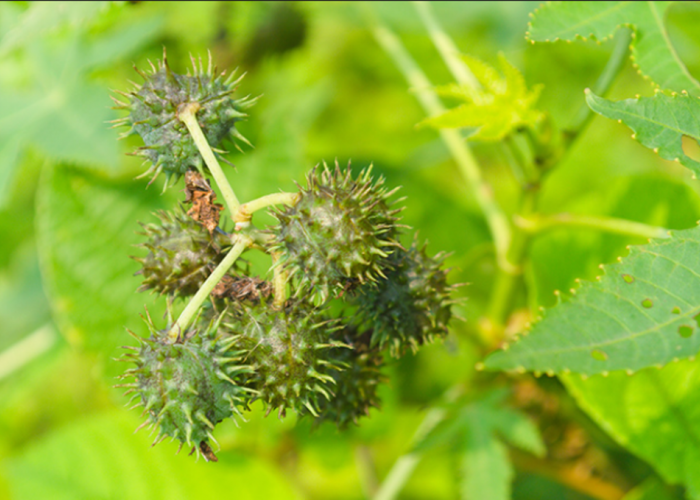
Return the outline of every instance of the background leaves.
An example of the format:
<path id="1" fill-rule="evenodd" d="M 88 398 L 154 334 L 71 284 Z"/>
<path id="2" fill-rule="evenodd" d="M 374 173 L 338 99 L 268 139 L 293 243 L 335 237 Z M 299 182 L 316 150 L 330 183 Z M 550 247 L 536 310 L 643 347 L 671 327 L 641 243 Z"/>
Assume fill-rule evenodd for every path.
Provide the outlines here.
<path id="1" fill-rule="evenodd" d="M 635 39 L 631 45 L 633 61 L 641 73 L 659 87 L 680 92 L 684 90 L 696 95 L 700 92 L 700 84 L 689 72 L 678 56 L 668 36 L 668 29 L 664 23 L 665 12 L 672 2 L 553 2 L 546 4 L 536 11 L 530 24 L 528 38 L 533 41 L 573 40 L 577 38 L 603 40 L 611 36 L 622 26 L 630 26 L 635 32 Z"/>

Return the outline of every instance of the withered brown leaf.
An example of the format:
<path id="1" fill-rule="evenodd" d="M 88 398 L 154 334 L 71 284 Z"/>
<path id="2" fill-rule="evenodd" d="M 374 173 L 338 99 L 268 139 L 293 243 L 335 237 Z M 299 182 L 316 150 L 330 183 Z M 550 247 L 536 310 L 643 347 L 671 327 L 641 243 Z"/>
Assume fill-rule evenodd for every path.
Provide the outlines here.
<path id="1" fill-rule="evenodd" d="M 212 189 L 208 180 L 204 179 L 202 175 L 196 170 L 188 170 L 185 175 L 185 192 L 186 196 L 185 203 L 191 203 L 192 207 L 186 212 L 193 220 L 200 222 L 212 235 L 218 226 L 220 218 L 220 212 L 224 209 L 223 205 L 215 203 L 216 194 Z"/>

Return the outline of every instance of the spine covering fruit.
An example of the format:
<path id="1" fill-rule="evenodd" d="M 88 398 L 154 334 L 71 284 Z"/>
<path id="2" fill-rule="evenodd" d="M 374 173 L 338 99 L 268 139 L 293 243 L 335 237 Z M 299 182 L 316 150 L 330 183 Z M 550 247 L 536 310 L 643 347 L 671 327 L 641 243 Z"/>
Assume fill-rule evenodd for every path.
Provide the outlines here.
<path id="1" fill-rule="evenodd" d="M 244 110 L 253 105 L 255 100 L 248 97 L 233 100 L 232 96 L 242 76 L 236 79 L 234 71 L 228 78 L 223 74 L 217 74 L 216 68 L 212 68 L 211 57 L 206 72 L 200 59 L 199 64 L 193 59 L 193 74 L 180 75 L 171 71 L 165 54 L 157 68 L 151 64 L 152 73 L 145 73 L 135 68 L 144 80 L 144 84 L 127 93 L 121 93 L 129 102 L 116 101 L 119 109 L 129 110 L 129 115 L 117 124 L 130 127 L 123 137 L 137 133 L 146 144 L 135 152 L 150 161 L 151 167 L 144 175 L 153 174 L 151 183 L 162 171 L 166 177 L 165 188 L 170 184 L 172 178 L 174 183 L 191 168 L 201 169 L 206 167 L 198 150 L 185 125 L 178 118 L 178 113 L 188 104 L 196 103 L 199 107 L 197 118 L 204 134 L 211 147 L 217 148 L 229 137 L 248 142 L 235 128 L 235 124 L 246 117 Z"/>
<path id="2" fill-rule="evenodd" d="M 224 238 L 210 235 L 200 224 L 184 214 L 163 211 L 156 214 L 161 223 L 143 225 L 147 241 L 141 245 L 150 251 L 144 258 L 134 257 L 143 267 L 137 272 L 143 276 L 143 281 L 139 291 L 152 289 L 159 293 L 180 296 L 189 296 L 194 294 L 224 256 L 219 246 L 231 244 Z"/>
<path id="3" fill-rule="evenodd" d="M 289 409 L 312 419 L 316 426 L 328 421 L 343 429 L 369 414 L 370 407 L 379 407 L 378 387 L 384 379 L 381 370 L 386 355 L 398 356 L 446 333 L 452 305 L 443 256 L 430 257 L 414 243 L 407 251 L 399 244 L 399 215 L 381 178 L 373 179 L 370 166 L 354 177 L 350 166 L 313 168 L 298 193 L 279 193 L 241 204 L 229 203 L 236 226 L 232 234 L 222 230 L 221 211 L 201 157 L 213 154 L 199 138 L 197 144 L 190 138 L 200 128 L 209 145 L 217 148 L 228 135 L 243 139 L 234 127 L 253 100 L 230 98 L 237 82 L 195 65 L 194 75 L 173 74 L 165 59 L 144 78 L 146 83 L 126 95 L 128 103 L 117 102 L 130 113 L 118 122 L 142 137 L 146 145 L 138 152 L 153 163 L 148 173 L 165 173 L 167 185 L 185 175 L 185 203 L 191 205 L 188 211 L 159 212 L 157 223 L 144 225 L 148 255 L 134 258 L 141 264 L 142 290 L 151 290 L 168 296 L 167 328 L 159 331 L 148 317 L 148 337 L 135 336 L 139 342 L 123 359 L 136 365 L 123 374 L 136 380 L 123 385 L 148 415 L 145 424 L 157 428 L 156 442 L 170 436 L 210 460 L 217 460 L 210 446 L 215 425 L 248 409 L 253 401 L 261 400 L 269 413 L 275 409 L 282 418 Z M 269 280 L 250 275 L 236 260 L 247 250 L 261 250 L 271 257 Z M 278 224 L 259 230 L 250 222 L 254 211 L 276 204 L 286 205 L 273 211 Z M 171 317 L 175 296 L 189 300 L 176 322 Z M 185 105 L 188 110 L 186 127 L 178 114 Z M 218 172 L 214 176 L 218 183 L 227 182 Z"/>
<path id="4" fill-rule="evenodd" d="M 383 178 L 373 184 L 370 168 L 363 170 L 357 178 L 353 179 L 350 167 L 342 170 L 336 162 L 335 170 L 314 168 L 307 177 L 307 187 L 301 190 L 301 198 L 294 206 L 275 212 L 280 224 L 273 231 L 274 239 L 273 252 L 278 252 L 281 256 L 278 264 L 298 280 L 297 295 L 310 291 L 313 297 L 325 301 L 333 291 L 345 290 L 357 283 L 364 283 L 382 277 L 390 255 L 399 245 L 396 239 L 398 214 L 401 210 L 391 208 L 388 199 L 393 193 L 383 188 Z"/>
<path id="5" fill-rule="evenodd" d="M 244 406 L 247 390 L 236 381 L 247 368 L 239 363 L 242 354 L 234 348 L 233 338 L 220 338 L 217 333 L 219 326 L 218 322 L 199 324 L 197 328 L 188 331 L 171 344 L 161 332 L 157 331 L 149 319 L 148 324 L 152 335 L 148 338 L 139 338 L 140 347 L 125 355 L 127 360 L 135 363 L 136 367 L 127 371 L 125 375 L 136 379 L 135 383 L 127 385 L 137 394 L 133 397 L 139 400 L 137 404 L 143 406 L 148 419 L 145 423 L 158 426 L 159 430 L 154 444 L 167 437 L 171 437 L 207 453 L 209 440 L 215 441 L 211 432 L 218 422 L 239 413 L 239 407 Z"/>
<path id="6" fill-rule="evenodd" d="M 425 246 L 419 249 L 415 240 L 408 250 L 399 250 L 391 255 L 391 267 L 376 286 L 366 286 L 361 288 L 354 301 L 358 304 L 358 318 L 364 324 L 371 325 L 373 330 L 371 344 L 382 349 L 388 348 L 393 356 L 400 357 L 408 348 L 415 352 L 419 346 L 434 339 L 446 335 L 451 315 L 452 302 L 449 297 L 452 289 L 447 283 L 447 271 L 443 269 L 444 254 L 431 258 L 426 254 Z"/>
<path id="7" fill-rule="evenodd" d="M 304 302 L 291 301 L 282 309 L 276 309 L 262 301 L 253 305 L 245 305 L 228 315 L 225 325 L 229 334 L 236 342 L 237 347 L 246 353 L 246 364 L 251 365 L 252 371 L 246 378 L 246 386 L 254 390 L 258 399 L 264 400 L 269 410 L 278 409 L 280 417 L 284 416 L 287 408 L 299 411 L 305 410 L 317 415 L 319 400 L 328 399 L 333 392 L 334 378 L 329 374 L 341 367 L 325 353 L 333 347 L 337 348 L 343 344 L 331 340 L 332 333 L 339 328 L 337 322 L 327 318 L 319 310 Z"/>

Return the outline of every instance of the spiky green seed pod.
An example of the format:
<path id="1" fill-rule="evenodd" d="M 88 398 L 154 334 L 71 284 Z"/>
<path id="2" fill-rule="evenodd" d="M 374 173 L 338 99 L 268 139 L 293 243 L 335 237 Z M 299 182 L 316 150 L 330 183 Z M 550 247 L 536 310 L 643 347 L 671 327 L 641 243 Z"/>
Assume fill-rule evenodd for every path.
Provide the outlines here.
<path id="1" fill-rule="evenodd" d="M 157 332 L 149 318 L 148 323 L 151 335 L 148 339 L 135 336 L 141 342 L 138 348 L 126 348 L 132 350 L 124 359 L 137 365 L 127 371 L 123 377 L 136 377 L 136 383 L 122 384 L 136 394 L 131 399 L 138 399 L 137 406 L 142 405 L 148 418 L 144 425 L 150 424 L 159 428 L 154 444 L 169 436 L 204 453 L 206 459 L 213 457 L 208 444 L 210 440 L 215 442 L 211 433 L 217 423 L 239 413 L 239 407 L 245 407 L 250 391 L 242 387 L 237 381 L 247 368 L 240 363 L 241 353 L 235 350 L 231 339 L 221 339 L 217 332 L 219 326 L 217 322 L 201 323 L 174 342 L 168 341 L 167 331 Z"/>
<path id="2" fill-rule="evenodd" d="M 341 431 L 351 424 L 357 425 L 359 418 L 369 415 L 369 410 L 373 407 L 378 408 L 380 403 L 377 393 L 377 388 L 384 378 L 380 370 L 383 363 L 383 356 L 377 348 L 370 347 L 371 332 L 365 332 L 360 336 L 353 327 L 346 327 L 335 335 L 335 339 L 352 348 L 332 348 L 330 355 L 336 364 L 345 367 L 341 370 L 332 371 L 331 375 L 336 382 L 333 397 L 319 401 L 319 416 L 314 418 L 314 425 L 320 425 L 323 421 L 334 422 Z"/>
<path id="3" fill-rule="evenodd" d="M 432 258 L 425 253 L 425 244 L 419 249 L 415 240 L 408 250 L 400 249 L 391 256 L 391 269 L 387 270 L 385 279 L 380 280 L 376 287 L 362 286 L 353 300 L 359 305 L 357 315 L 362 324 L 373 330 L 371 344 L 382 349 L 388 348 L 392 356 L 399 357 L 409 348 L 415 353 L 419 346 L 434 339 L 446 335 L 448 323 L 451 317 L 451 306 L 453 302 L 450 298 L 452 287 L 447 284 L 447 270 L 442 269 L 444 256 L 440 254 Z"/>
<path id="4" fill-rule="evenodd" d="M 171 72 L 165 55 L 157 68 L 151 64 L 152 73 L 145 73 L 135 68 L 145 81 L 128 93 L 120 92 L 129 102 L 115 100 L 118 109 L 129 110 L 129 116 L 116 121 L 117 126 L 124 125 L 130 128 L 122 137 L 137 133 L 143 139 L 145 146 L 137 150 L 136 154 L 141 155 L 151 162 L 152 166 L 144 175 L 153 174 L 151 182 L 162 172 L 166 175 L 165 187 L 169 187 L 171 177 L 175 182 L 190 168 L 207 168 L 184 123 L 178 119 L 178 114 L 189 103 L 198 103 L 197 119 L 207 140 L 212 148 L 218 148 L 226 138 L 231 137 L 249 143 L 235 128 L 235 124 L 247 116 L 243 111 L 254 104 L 255 100 L 247 97 L 235 100 L 231 96 L 242 76 L 236 79 L 235 72 L 226 78 L 213 68 L 210 53 L 208 69 L 204 70 L 201 59 L 198 67 L 193 58 L 193 74 L 182 75 Z"/>
<path id="5" fill-rule="evenodd" d="M 225 256 L 221 251 L 221 246 L 231 244 L 226 237 L 215 232 L 213 237 L 199 223 L 180 211 L 176 212 L 159 211 L 155 215 L 161 220 L 160 224 L 142 224 L 147 241 L 140 245 L 150 250 L 146 257 L 131 257 L 142 264 L 142 269 L 136 273 L 144 276 L 139 291 L 152 289 L 160 293 L 183 297 L 194 295 L 211 272 Z"/>
<path id="6" fill-rule="evenodd" d="M 257 392 L 256 398 L 264 401 L 270 411 L 278 408 L 280 417 L 284 416 L 288 407 L 297 411 L 305 410 L 316 416 L 320 399 L 329 399 L 333 390 L 333 378 L 328 374 L 339 367 L 328 357 L 328 350 L 340 345 L 329 338 L 338 327 L 337 322 L 328 319 L 317 309 L 306 303 L 291 300 L 283 310 L 278 310 L 263 301 L 256 304 L 240 303 L 237 309 L 228 314 L 224 324 L 228 332 L 236 341 L 237 349 L 246 352 L 245 361 L 253 371 L 246 376 L 246 385 Z"/>
<path id="7" fill-rule="evenodd" d="M 280 223 L 273 231 L 274 239 L 272 250 L 280 255 L 278 265 L 282 266 L 297 282 L 296 297 L 310 292 L 313 300 L 325 301 L 333 292 L 346 289 L 353 284 L 372 281 L 382 276 L 387 263 L 387 258 L 399 245 L 396 240 L 399 209 L 392 209 L 387 199 L 396 191 L 388 192 L 383 186 L 384 178 L 374 182 L 371 176 L 371 166 L 353 179 L 350 166 L 342 171 L 336 161 L 335 170 L 330 170 L 325 164 L 321 172 L 315 167 L 307 176 L 307 187 L 301 189 L 300 198 L 296 205 L 284 208 L 274 214 Z"/>

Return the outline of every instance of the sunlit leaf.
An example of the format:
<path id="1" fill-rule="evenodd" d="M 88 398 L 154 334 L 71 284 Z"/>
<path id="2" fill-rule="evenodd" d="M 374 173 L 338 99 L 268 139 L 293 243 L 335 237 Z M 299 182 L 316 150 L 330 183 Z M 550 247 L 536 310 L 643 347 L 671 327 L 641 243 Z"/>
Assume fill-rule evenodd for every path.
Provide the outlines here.
<path id="1" fill-rule="evenodd" d="M 465 103 L 442 114 L 424 120 L 421 124 L 429 125 L 436 128 L 450 128 L 471 127 L 477 129 L 468 140 L 494 141 L 500 140 L 518 128 L 526 126 L 533 127 L 544 115 L 533 108 L 543 87 L 537 85 L 529 92 L 526 87 L 524 79 L 518 70 L 508 62 L 504 56 L 500 55 L 499 60 L 502 77 L 496 69 L 473 57 L 463 56 L 463 59 L 482 86 L 482 89 L 475 89 L 468 85 L 451 84 L 437 89 L 438 94 L 463 100 Z"/>
<path id="2" fill-rule="evenodd" d="M 695 94 L 700 93 L 700 84 L 692 77 L 672 46 L 664 20 L 665 13 L 671 2 L 603 2 L 582 1 L 578 2 L 550 2 L 537 9 L 530 24 L 528 38 L 533 41 L 573 40 L 577 38 L 603 40 L 611 36 L 622 26 L 631 26 L 636 34 L 631 45 L 632 50 L 631 57 L 643 76 L 650 78 L 658 87 L 679 91 L 685 90 Z"/>
<path id="3" fill-rule="evenodd" d="M 203 461 L 196 462 L 184 452 L 176 456 L 177 445 L 164 443 L 150 449 L 151 438 L 144 432 L 134 435 L 138 420 L 122 411 L 115 414 L 109 414 L 82 420 L 55 432 L 37 442 L 9 461 L 8 479 L 14 500 L 53 499 L 95 499 L 166 500 L 204 498 L 232 498 L 247 500 L 264 498 L 277 499 L 294 499 L 299 498 L 290 485 L 271 467 L 258 459 L 221 453 L 219 464 L 208 464 Z"/>
<path id="4" fill-rule="evenodd" d="M 607 100 L 587 91 L 586 100 L 592 110 L 608 118 L 620 121 L 632 129 L 636 140 L 657 153 L 664 159 L 677 161 L 692 170 L 696 175 L 700 174 L 700 163 L 686 155 L 683 149 L 682 140 L 685 135 L 697 141 L 700 140 L 700 98 L 681 94 L 669 95 L 659 91 L 652 97 L 643 97 L 615 102 Z"/>
<path id="5" fill-rule="evenodd" d="M 528 334 L 505 349 L 491 355 L 485 362 L 486 368 L 508 370 L 532 370 L 542 372 L 562 373 L 569 371 L 585 374 L 594 374 L 616 370 L 636 370 L 695 355 L 700 347 L 700 227 L 681 231 L 673 231 L 671 238 L 652 240 L 649 244 L 631 247 L 630 254 L 618 263 L 605 267 L 598 281 L 583 283 L 573 298 L 550 309 Z"/>
<path id="6" fill-rule="evenodd" d="M 700 498 L 700 483 L 697 471 L 700 470 L 700 401 L 697 396 L 700 386 L 700 362 L 685 360 L 666 366 L 662 369 L 650 368 L 629 376 L 621 372 L 612 374 L 608 377 L 596 376 L 584 380 L 574 375 L 561 377 L 567 388 L 584 410 L 604 429 L 622 445 L 654 466 L 664 480 L 672 484 L 684 484 L 688 489 L 688 498 Z M 642 496 L 638 498 L 661 498 Z"/>

